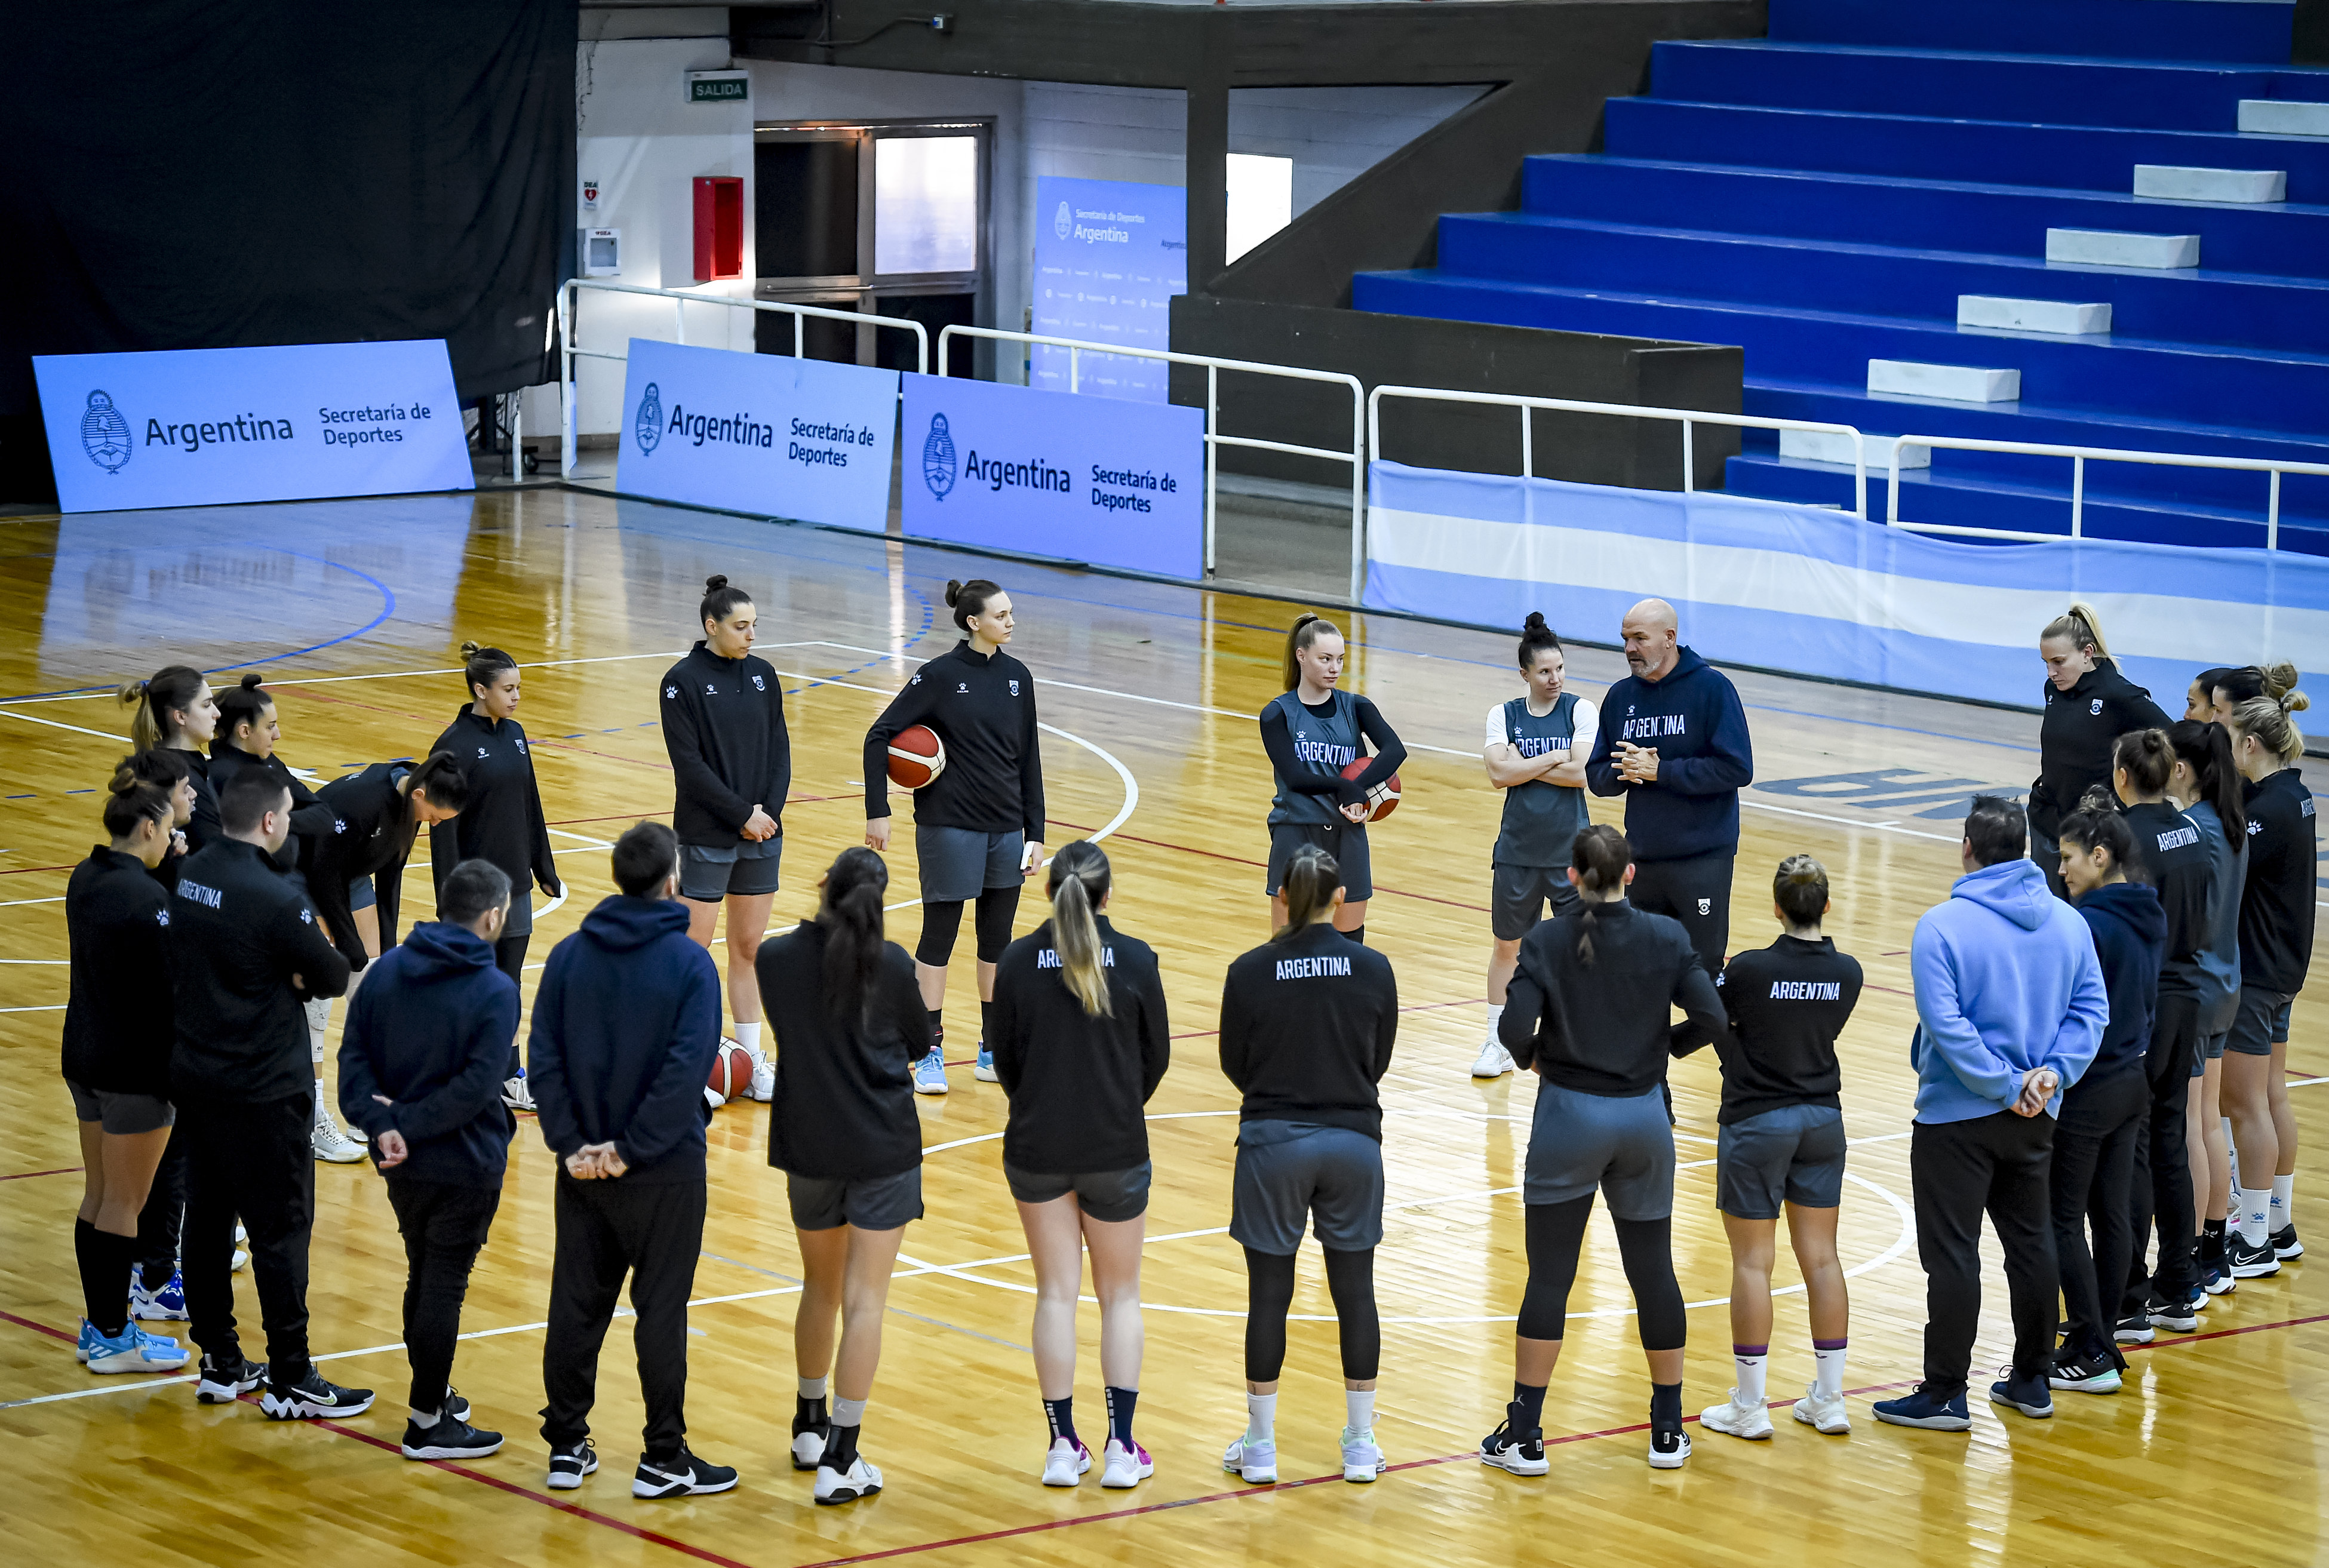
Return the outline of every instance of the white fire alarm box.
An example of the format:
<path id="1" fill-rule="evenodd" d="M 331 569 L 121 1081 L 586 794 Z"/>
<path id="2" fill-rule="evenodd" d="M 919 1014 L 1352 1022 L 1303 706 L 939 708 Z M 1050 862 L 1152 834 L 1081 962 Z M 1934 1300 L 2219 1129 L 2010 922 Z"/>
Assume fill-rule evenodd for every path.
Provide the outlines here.
<path id="1" fill-rule="evenodd" d="M 619 276 L 621 230 L 608 228 L 592 228 L 580 230 L 580 272 L 583 277 L 611 277 Z"/>

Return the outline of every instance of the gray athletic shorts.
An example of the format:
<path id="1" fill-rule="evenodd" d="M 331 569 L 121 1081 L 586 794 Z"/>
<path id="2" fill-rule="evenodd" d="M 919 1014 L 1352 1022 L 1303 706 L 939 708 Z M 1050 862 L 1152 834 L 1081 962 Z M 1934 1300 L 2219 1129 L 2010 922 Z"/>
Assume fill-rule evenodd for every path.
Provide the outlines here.
<path id="1" fill-rule="evenodd" d="M 2204 1076 L 2205 1065 L 2208 1061 L 2221 1059 L 2227 1047 L 2228 1032 L 2221 1032 L 2202 1037 L 2199 1042 L 2200 1049 L 2194 1053 L 2192 1076 L 2196 1079 Z"/>
<path id="2" fill-rule="evenodd" d="M 962 902 L 975 899 L 985 890 L 1019 886 L 1025 880 L 1020 868 L 1026 844 L 1023 832 L 992 832 L 952 826 L 918 825 L 915 832 L 922 903 Z"/>
<path id="3" fill-rule="evenodd" d="M 1295 853 L 1305 845 L 1315 844 L 1335 858 L 1346 901 L 1356 903 L 1372 897 L 1371 854 L 1366 826 L 1342 821 L 1334 825 L 1271 823 L 1266 894 L 1278 897 Z"/>
<path id="4" fill-rule="evenodd" d="M 732 847 L 681 846 L 681 893 L 684 897 L 701 902 L 717 902 L 728 896 L 758 896 L 778 892 L 782 835 L 756 844 Z"/>
<path id="5" fill-rule="evenodd" d="M 1122 1223 L 1140 1217 L 1147 1207 L 1153 1165 L 1147 1160 L 1136 1167 L 1111 1171 L 1058 1175 L 1026 1171 L 1005 1162 L 1002 1168 L 1014 1200 L 1029 1204 L 1043 1204 L 1073 1194 L 1083 1215 L 1103 1223 Z"/>
<path id="6" fill-rule="evenodd" d="M 826 1178 L 787 1172 L 787 1195 L 794 1225 L 804 1232 L 826 1230 L 847 1225 L 872 1232 L 894 1229 L 924 1216 L 919 1164 L 895 1175 L 867 1178 Z"/>
<path id="7" fill-rule="evenodd" d="M 2273 1044 L 2287 1040 L 2293 998 L 2287 994 L 2243 985 L 2240 991 L 2236 1012 L 2226 1039 L 2226 1048 L 2230 1053 L 2259 1056 L 2269 1056 Z"/>
<path id="8" fill-rule="evenodd" d="M 1355 1130 L 1284 1121 L 1251 1121 L 1240 1127 L 1233 1182 L 1231 1237 L 1241 1245 L 1278 1256 L 1297 1253 L 1309 1221 L 1322 1247 L 1337 1251 L 1366 1251 L 1380 1245 L 1383 1235 L 1384 1180 L 1381 1145 L 1375 1139 Z"/>
<path id="9" fill-rule="evenodd" d="M 1566 868 L 1555 869 L 1495 864 L 1492 875 L 1492 933 L 1498 941 L 1516 941 L 1526 935 L 1544 916 L 1545 906 L 1549 902 L 1552 917 L 1572 912 L 1579 901 L 1577 890 L 1568 878 Z"/>
<path id="10" fill-rule="evenodd" d="M 1614 1217 L 1632 1221 L 1655 1220 L 1671 1216 L 1675 1160 L 1671 1125 L 1662 1090 L 1623 1098 L 1589 1094 L 1543 1080 L 1539 1083 L 1523 1182 L 1523 1203 L 1530 1205 L 1567 1203 L 1600 1190 Z"/>
<path id="11" fill-rule="evenodd" d="M 91 1089 L 73 1080 L 66 1079 L 78 1121 L 100 1122 L 103 1132 L 115 1135 L 142 1134 L 171 1127 L 174 1121 L 174 1108 L 171 1102 L 159 1096 Z"/>
<path id="12" fill-rule="evenodd" d="M 1831 1106 L 1795 1105 L 1780 1107 L 1719 1127 L 1717 1207 L 1723 1214 L 1744 1219 L 1774 1220 L 1780 1216 L 1782 1202 L 1819 1208 L 1839 1207 L 1846 1155 L 1846 1140 L 1840 1110 Z"/>
<path id="13" fill-rule="evenodd" d="M 504 938 L 531 934 L 533 930 L 532 915 L 532 889 L 530 878 L 525 884 L 514 883 L 507 914 L 502 934 Z"/>
<path id="14" fill-rule="evenodd" d="M 377 900 L 374 881 L 370 874 L 350 880 L 348 893 L 348 904 L 351 913 L 375 906 Z"/>

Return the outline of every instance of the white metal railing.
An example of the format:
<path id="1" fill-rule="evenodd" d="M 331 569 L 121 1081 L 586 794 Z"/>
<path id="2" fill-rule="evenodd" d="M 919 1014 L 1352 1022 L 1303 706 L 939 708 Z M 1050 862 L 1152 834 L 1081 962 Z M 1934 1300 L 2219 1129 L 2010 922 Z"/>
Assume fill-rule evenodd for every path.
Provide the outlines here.
<path id="1" fill-rule="evenodd" d="M 1886 522 L 1910 531 L 2047 542 L 2065 538 L 2065 534 L 1905 521 L 1900 518 L 1900 448 L 1914 446 L 2070 458 L 2073 464 L 2069 539 L 2082 539 L 2086 464 L 2090 460 L 2268 473 L 2267 549 L 2277 549 L 2281 476 L 2285 474 L 2329 474 L 2329 465 L 2295 462 L 2174 454 L 1904 434 L 1893 449 Z"/>
<path id="2" fill-rule="evenodd" d="M 951 341 L 957 336 L 1062 348 L 1070 352 L 1070 390 L 1079 390 L 1081 356 L 1088 352 L 1204 367 L 1206 371 L 1203 568 L 1209 577 L 1215 569 L 1217 447 L 1233 446 L 1300 455 L 1348 464 L 1352 470 L 1350 598 L 1356 605 L 1363 588 L 1365 562 L 1363 549 L 1365 470 L 1364 389 L 1357 378 L 1343 373 L 1055 337 L 1010 330 L 948 324 L 940 331 L 938 364 L 944 374 Z M 1352 445 L 1347 451 L 1218 433 L 1218 378 L 1223 370 L 1344 386 L 1352 395 Z"/>
<path id="3" fill-rule="evenodd" d="M 794 322 L 794 357 L 805 357 L 805 318 L 837 320 L 852 325 L 909 331 L 916 340 L 917 369 L 927 373 L 930 359 L 927 329 L 919 322 L 856 311 L 699 293 L 692 290 L 648 287 L 570 277 L 560 288 L 557 298 L 561 359 L 560 383 L 562 432 L 561 476 L 571 477 L 576 455 L 577 360 L 584 358 L 625 361 L 627 353 L 587 350 L 575 345 L 580 290 L 670 298 L 674 303 L 675 343 L 685 344 L 685 305 L 696 304 L 792 315 Z"/>
<path id="4" fill-rule="evenodd" d="M 1523 476 L 1532 476 L 1533 449 L 1532 411 L 1538 409 L 1659 419 L 1681 425 L 1683 493 L 1694 492 L 1694 463 L 1692 445 L 1693 427 L 1702 423 L 1730 427 L 1806 431 L 1849 436 L 1854 444 L 1854 498 L 1853 514 L 1864 519 L 1867 514 L 1867 438 L 1855 427 L 1846 425 L 1674 408 L 1399 386 L 1378 386 L 1368 399 L 1368 451 L 1379 459 L 1382 456 L 1380 421 L 1381 400 L 1390 398 L 1489 405 L 1520 408 L 1520 441 Z"/>

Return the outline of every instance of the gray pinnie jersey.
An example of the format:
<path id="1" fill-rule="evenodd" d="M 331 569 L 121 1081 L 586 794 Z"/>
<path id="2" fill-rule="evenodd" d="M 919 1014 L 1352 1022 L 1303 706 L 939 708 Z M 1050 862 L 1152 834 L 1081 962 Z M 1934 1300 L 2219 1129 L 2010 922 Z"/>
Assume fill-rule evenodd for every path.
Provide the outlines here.
<path id="1" fill-rule="evenodd" d="M 1585 792 L 1581 786 L 1558 785 L 1539 779 L 1505 789 L 1500 831 L 1493 854 L 1494 863 L 1529 868 L 1565 868 L 1570 863 L 1574 838 L 1589 822 Z M 1534 758 L 1553 751 L 1570 755 L 1577 733 L 1576 710 L 1580 699 L 1575 692 L 1563 692 L 1546 716 L 1531 715 L 1526 697 L 1513 699 L 1492 715 L 1492 723 L 1501 718 L 1502 739 L 1524 758 Z"/>
<path id="2" fill-rule="evenodd" d="M 1303 704 L 1297 690 L 1288 690 L 1269 704 L 1281 713 L 1297 760 L 1307 773 L 1338 777 L 1345 766 L 1361 756 L 1362 736 L 1357 715 L 1357 697 L 1338 688 L 1332 694 L 1331 711 L 1323 718 Z M 1270 825 L 1287 824 L 1326 826 L 1343 822 L 1334 794 L 1291 791 L 1280 778 L 1267 821 Z"/>

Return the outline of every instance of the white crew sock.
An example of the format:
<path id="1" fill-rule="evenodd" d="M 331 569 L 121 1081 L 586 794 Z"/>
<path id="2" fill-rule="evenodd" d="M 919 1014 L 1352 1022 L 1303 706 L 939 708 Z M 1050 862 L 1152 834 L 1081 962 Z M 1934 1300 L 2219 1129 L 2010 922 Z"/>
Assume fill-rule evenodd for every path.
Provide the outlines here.
<path id="1" fill-rule="evenodd" d="M 1249 1441 L 1274 1442 L 1274 1428 L 1278 1394 L 1258 1394 L 1249 1393 L 1246 1395 L 1249 1410 L 1249 1424 L 1246 1435 Z"/>
<path id="2" fill-rule="evenodd" d="M 1500 1043 L 1500 1020 L 1504 1009 L 1504 1004 L 1489 1003 L 1486 1008 L 1487 1026 L 1486 1039 L 1488 1043 Z"/>
<path id="3" fill-rule="evenodd" d="M 2263 1244 L 2268 1239 L 2272 1193 L 2270 1188 L 2242 1188 L 2239 1190 L 2239 1234 L 2252 1246 Z"/>
<path id="4" fill-rule="evenodd" d="M 836 1397 L 832 1404 L 832 1423 L 837 1427 L 862 1427 L 868 1400 L 850 1400 Z"/>
<path id="5" fill-rule="evenodd" d="M 798 1377 L 798 1397 L 805 1400 L 821 1400 L 826 1397 L 828 1379 L 825 1376 L 815 1378 Z"/>
<path id="6" fill-rule="evenodd" d="M 1372 1430 L 1375 1394 L 1375 1390 L 1346 1390 L 1346 1424 L 1354 1434 L 1364 1434 Z"/>
<path id="7" fill-rule="evenodd" d="M 1742 1407 L 1761 1406 L 1767 1403 L 1767 1380 L 1768 1349 L 1759 1350 L 1751 1354 L 1743 1354 L 1734 1347 L 1734 1364 L 1736 1375 L 1736 1403 Z"/>
<path id="8" fill-rule="evenodd" d="M 2293 1175 L 2275 1175 L 2271 1190 L 2269 1224 L 2272 1233 L 2276 1234 L 2293 1224 Z"/>
<path id="9" fill-rule="evenodd" d="M 436 1425 L 440 1418 L 440 1411 L 422 1411 L 415 1407 L 411 1412 L 411 1422 L 424 1429 L 432 1428 Z"/>
<path id="10" fill-rule="evenodd" d="M 756 1021 L 749 1023 L 739 1022 L 733 1027 L 736 1041 L 757 1061 L 761 1056 L 760 1043 L 763 1027 L 762 1022 Z"/>
<path id="11" fill-rule="evenodd" d="M 1840 1397 L 1843 1392 L 1847 1353 L 1845 1340 L 1840 1338 L 1829 1343 L 1815 1342 L 1815 1389 L 1823 1396 Z"/>

